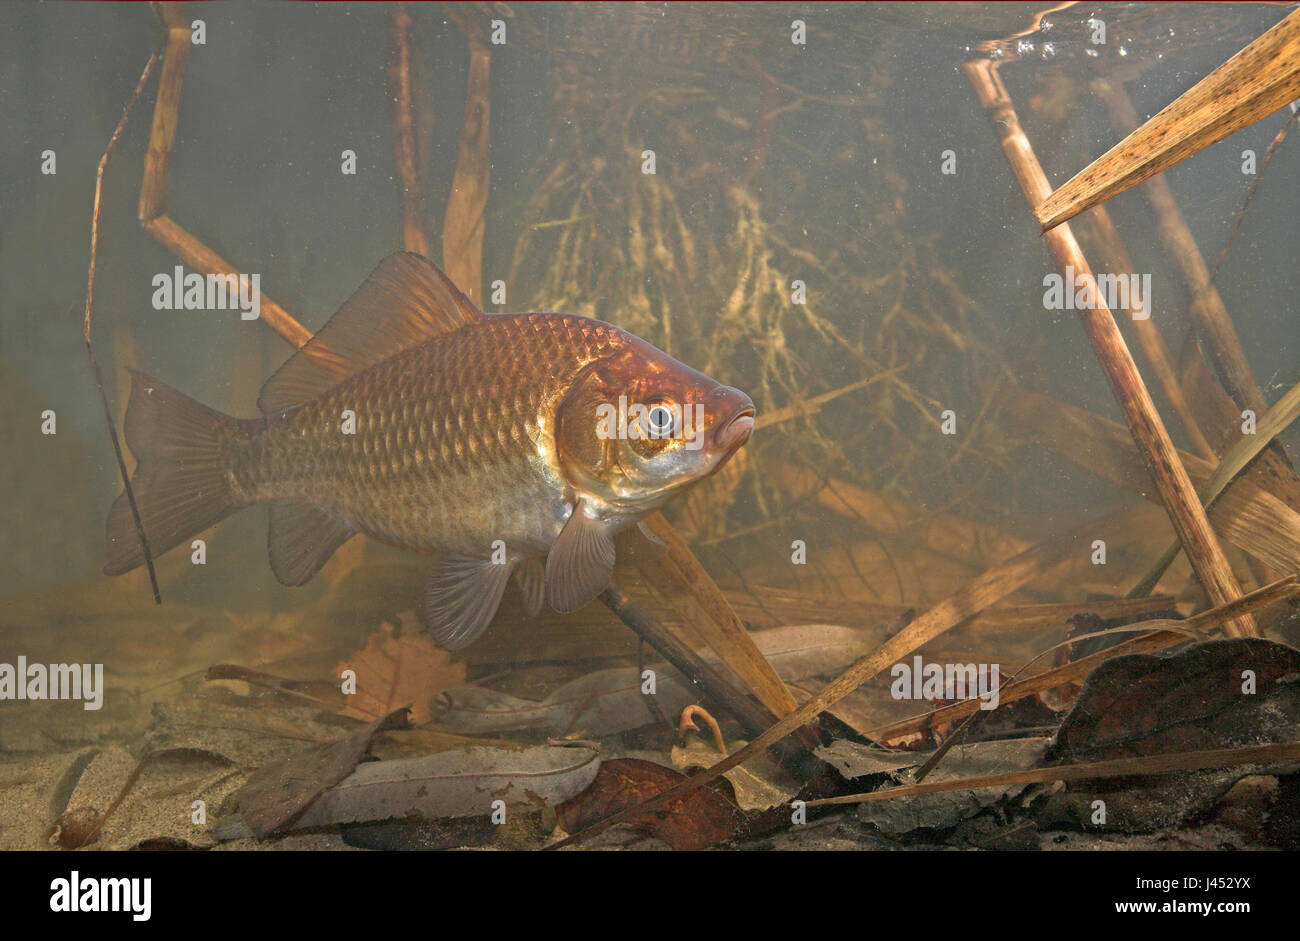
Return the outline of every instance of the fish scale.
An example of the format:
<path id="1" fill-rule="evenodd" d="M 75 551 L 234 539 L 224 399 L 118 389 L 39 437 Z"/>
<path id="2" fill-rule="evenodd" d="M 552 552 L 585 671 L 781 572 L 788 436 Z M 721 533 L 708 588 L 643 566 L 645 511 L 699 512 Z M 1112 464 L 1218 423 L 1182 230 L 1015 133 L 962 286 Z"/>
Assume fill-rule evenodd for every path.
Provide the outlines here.
<path id="1" fill-rule="evenodd" d="M 631 338 L 618 329 L 565 314 L 490 315 L 482 324 L 428 342 L 366 370 L 288 414 L 246 427 L 229 451 L 238 496 L 244 503 L 302 497 L 335 513 L 358 530 L 397 547 L 420 552 L 444 551 L 487 556 L 494 539 L 503 538 L 509 548 L 543 550 L 555 539 L 565 519 L 564 488 L 556 465 L 542 456 L 555 453 L 554 435 L 543 417 L 565 393 L 574 375 L 594 359 L 627 345 Z M 508 507 L 488 498 L 503 488 L 521 497 Z M 356 414 L 356 434 L 341 433 L 345 409 Z M 519 356 L 524 344 L 537 344 L 539 355 Z"/>

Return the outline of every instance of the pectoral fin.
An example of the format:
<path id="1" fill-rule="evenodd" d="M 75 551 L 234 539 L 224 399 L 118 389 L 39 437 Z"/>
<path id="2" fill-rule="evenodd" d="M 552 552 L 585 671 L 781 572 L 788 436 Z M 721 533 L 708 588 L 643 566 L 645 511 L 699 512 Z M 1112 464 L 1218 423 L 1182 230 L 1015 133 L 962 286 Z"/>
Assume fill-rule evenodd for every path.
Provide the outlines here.
<path id="1" fill-rule="evenodd" d="M 498 607 L 513 566 L 480 559 L 451 557 L 440 560 L 428 578 L 419 616 L 436 644 L 449 651 L 460 650 L 472 643 L 491 621 Z"/>
<path id="2" fill-rule="evenodd" d="M 579 609 L 609 585 L 616 554 L 614 541 L 605 523 L 586 515 L 580 499 L 548 555 L 546 567 L 546 588 L 548 601 L 555 610 L 566 613 Z"/>
<path id="3" fill-rule="evenodd" d="M 529 558 L 519 564 L 515 571 L 515 582 L 523 598 L 526 611 L 530 617 L 536 617 L 541 613 L 545 600 L 545 570 L 539 558 Z"/>

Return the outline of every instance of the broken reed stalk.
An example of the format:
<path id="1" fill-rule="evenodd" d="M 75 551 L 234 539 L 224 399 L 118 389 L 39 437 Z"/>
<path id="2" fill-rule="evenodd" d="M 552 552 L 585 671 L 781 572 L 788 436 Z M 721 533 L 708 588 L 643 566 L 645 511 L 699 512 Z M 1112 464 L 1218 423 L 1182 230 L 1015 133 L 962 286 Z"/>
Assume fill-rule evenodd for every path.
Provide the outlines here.
<path id="1" fill-rule="evenodd" d="M 84 317 L 83 336 L 100 398 L 120 474 L 142 550 L 156 604 L 162 604 L 160 590 L 151 550 L 146 536 L 123 453 L 121 442 L 103 382 L 102 371 L 95 355 L 91 334 L 92 324 L 93 290 L 96 270 L 103 175 L 110 155 L 118 142 L 163 50 L 164 45 L 161 40 L 149 58 L 97 165 L 90 231 L 90 245 Z"/>
<path id="2" fill-rule="evenodd" d="M 757 736 L 767 728 L 771 720 L 760 708 L 740 693 L 717 671 L 616 584 L 612 583 L 599 597 L 627 626 L 644 639 L 687 679 L 712 701 L 726 710 L 738 721 L 748 736 Z M 787 757 L 803 757 L 805 753 L 801 750 L 787 750 Z"/>
<path id="3" fill-rule="evenodd" d="M 667 553 L 660 559 L 637 559 L 638 566 L 654 588 L 675 607 L 680 605 L 699 614 L 689 621 L 723 662 L 739 676 L 772 714 L 764 724 L 794 711 L 797 705 L 787 687 L 755 644 L 743 623 L 717 585 L 690 551 L 684 539 L 659 512 L 645 519 L 646 527 L 667 545 Z"/>
<path id="4" fill-rule="evenodd" d="M 400 189 L 403 243 L 407 251 L 429 256 L 429 242 L 425 224 L 425 204 L 423 190 L 418 170 L 412 104 L 412 56 L 411 37 L 412 21 L 406 2 L 393 5 L 390 29 L 392 53 L 388 74 L 389 88 L 394 104 L 394 151 Z"/>
<path id="5" fill-rule="evenodd" d="M 1178 417 L 1194 449 L 1204 458 L 1212 461 L 1217 459 L 1216 453 L 1202 432 L 1178 379 L 1178 372 L 1172 356 L 1152 318 L 1151 299 L 1147 298 L 1145 316 L 1133 320 L 1133 329 L 1156 378 Z M 1092 229 L 1096 238 L 1100 242 L 1105 263 L 1110 270 L 1120 272 L 1133 272 L 1137 271 L 1105 207 L 1098 206 L 1083 219 Z M 1125 312 L 1131 315 L 1134 311 L 1131 305 Z"/>
<path id="6" fill-rule="evenodd" d="M 1292 575 L 1257 590 L 1227 605 L 1214 608 L 1185 619 L 1156 619 L 1129 626 L 1125 629 L 1150 629 L 1150 633 L 1021 680 L 1012 680 L 999 690 L 999 704 L 1023 698 L 1085 677 L 1104 661 L 1120 656 L 1155 652 L 1188 640 L 1188 632 L 1201 633 L 1242 612 L 1247 612 L 1275 603 L 1300 591 L 1297 576 Z M 884 726 L 866 731 L 874 740 L 889 741 L 904 735 L 926 731 L 979 712 L 982 701 L 976 697 Z"/>
<path id="7" fill-rule="evenodd" d="M 1080 319 L 1159 494 L 1197 575 L 1212 603 L 1219 606 L 1240 597 L 1244 593 L 1231 569 L 1192 484 L 1110 312 L 1098 296 L 1094 307 L 1079 311 Z M 992 62 L 981 60 L 968 63 L 963 67 L 980 103 L 987 111 L 1010 164 L 1030 206 L 1037 206 L 1051 194 L 1051 187 L 1021 127 L 1012 102 Z M 1091 269 L 1068 225 L 1060 225 L 1043 235 L 1052 256 L 1062 270 L 1072 267 L 1078 277 L 1092 278 Z M 1224 626 L 1228 636 L 1260 636 L 1252 617 L 1246 615 Z"/>
<path id="8" fill-rule="evenodd" d="M 1202 490 L 1204 505 L 1207 510 L 1214 505 L 1230 482 L 1240 473 L 1294 421 L 1300 416 L 1300 384 L 1296 384 L 1264 414 L 1257 425 L 1255 435 L 1245 437 L 1232 447 L 1215 469 L 1208 482 Z M 1175 540 L 1130 593 L 1130 597 L 1140 597 L 1150 593 L 1177 556 L 1180 546 Z"/>
<path id="9" fill-rule="evenodd" d="M 873 792 L 810 800 L 805 803 L 809 807 L 842 804 L 858 804 L 926 794 L 1038 783 L 1065 782 L 1113 777 L 1156 775 L 1247 765 L 1269 766 L 1300 759 L 1300 742 L 1166 754 L 1106 760 L 1072 765 L 1062 765 L 921 784 L 897 786 Z"/>
<path id="10" fill-rule="evenodd" d="M 1068 533 L 1040 543 L 980 575 L 952 595 L 920 615 L 873 652 L 862 658 L 808 701 L 728 757 L 639 805 L 617 812 L 546 848 L 556 849 L 577 843 L 620 823 L 634 820 L 646 813 L 658 810 L 693 790 L 712 781 L 782 739 L 836 703 L 894 663 L 899 662 L 930 641 L 1069 558 L 1082 542 L 1123 523 L 1127 513 L 1121 512 L 1099 520 L 1091 520 Z"/>
<path id="11" fill-rule="evenodd" d="M 1253 409 L 1260 416 L 1266 409 L 1265 401 L 1222 298 L 1212 282 L 1209 269 L 1166 179 L 1161 176 L 1151 179 L 1144 190 L 1155 216 L 1161 240 L 1176 262 L 1191 294 L 1191 309 L 1216 369 L 1228 392 L 1240 407 Z M 1138 118 L 1132 103 L 1122 85 L 1115 82 L 1098 80 L 1091 85 L 1107 107 L 1112 126 L 1120 133 L 1130 133 L 1138 124 Z M 1294 13 L 1291 18 L 1300 29 L 1300 19 Z"/>
<path id="12" fill-rule="evenodd" d="M 1034 214 L 1045 231 L 1151 177 L 1300 97 L 1300 10 L 1296 10 L 1228 60 L 1052 194 L 1035 205 Z"/>
<path id="13" fill-rule="evenodd" d="M 191 27 L 185 15 L 184 4 L 163 3 L 162 8 L 166 38 L 166 48 L 142 180 L 138 216 L 145 230 L 158 242 L 190 267 L 207 274 L 238 275 L 237 269 L 196 237 L 166 215 L 166 196 L 170 181 L 170 168 L 188 55 L 191 45 Z M 305 346 L 312 334 L 267 295 L 260 294 L 260 318 L 278 334 L 295 347 Z"/>
<path id="14" fill-rule="evenodd" d="M 453 282 L 469 297 L 483 307 L 482 250 L 485 228 L 485 211 L 490 181 L 489 146 L 490 114 L 490 76 L 491 52 L 474 29 L 467 29 L 470 59 L 464 119 L 457 163 L 452 182 L 452 189 L 445 208 L 443 235 L 443 257 L 445 270 Z"/>

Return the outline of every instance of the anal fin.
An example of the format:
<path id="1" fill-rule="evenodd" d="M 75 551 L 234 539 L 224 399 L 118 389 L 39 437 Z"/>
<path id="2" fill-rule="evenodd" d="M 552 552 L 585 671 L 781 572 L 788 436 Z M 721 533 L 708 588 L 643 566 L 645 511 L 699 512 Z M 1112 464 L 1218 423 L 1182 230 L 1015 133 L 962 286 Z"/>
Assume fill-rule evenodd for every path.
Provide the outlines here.
<path id="1" fill-rule="evenodd" d="M 278 580 L 286 586 L 300 586 L 309 581 L 341 545 L 356 532 L 343 521 L 312 504 L 300 501 L 277 501 L 271 505 L 271 512 L 268 545 L 271 567 Z"/>

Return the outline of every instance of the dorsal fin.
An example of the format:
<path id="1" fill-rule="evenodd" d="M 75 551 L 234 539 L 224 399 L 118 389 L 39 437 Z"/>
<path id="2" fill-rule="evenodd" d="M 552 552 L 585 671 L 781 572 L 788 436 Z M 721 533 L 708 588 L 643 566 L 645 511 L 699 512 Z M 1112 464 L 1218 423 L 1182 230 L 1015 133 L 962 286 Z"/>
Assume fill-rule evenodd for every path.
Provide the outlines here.
<path id="1" fill-rule="evenodd" d="M 257 403 L 264 413 L 274 413 L 313 399 L 344 379 L 403 350 L 460 327 L 486 315 L 454 285 L 442 271 L 421 255 L 403 252 L 388 256 L 318 333 L 279 368 L 264 385 Z"/>

